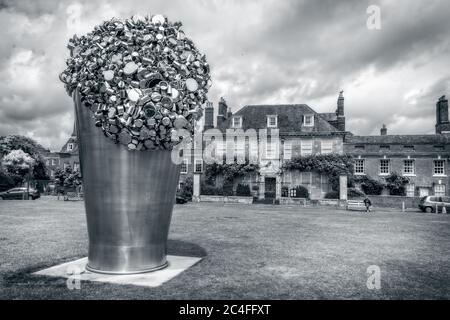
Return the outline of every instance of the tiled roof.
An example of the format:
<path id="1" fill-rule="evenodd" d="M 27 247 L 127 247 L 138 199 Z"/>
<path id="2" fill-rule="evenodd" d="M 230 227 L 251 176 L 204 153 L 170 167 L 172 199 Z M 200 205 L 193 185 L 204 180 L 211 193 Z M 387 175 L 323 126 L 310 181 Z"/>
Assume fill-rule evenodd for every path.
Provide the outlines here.
<path id="1" fill-rule="evenodd" d="M 262 129 L 267 127 L 267 115 L 278 115 L 278 128 L 280 128 L 280 132 L 338 132 L 338 130 L 324 119 L 306 104 L 290 104 L 288 105 L 247 105 L 232 115 L 235 116 L 242 116 L 243 121 L 242 128 L 245 130 L 252 128 L 257 130 Z M 306 127 L 302 126 L 303 119 L 303 115 L 315 115 L 314 127 Z"/>
<path id="2" fill-rule="evenodd" d="M 59 153 L 72 154 L 78 154 L 78 145 L 77 140 L 75 136 L 71 136 L 65 144 L 64 144 Z M 71 143 L 73 144 L 73 148 L 71 151 L 67 149 L 67 147 L 69 143 Z"/>
<path id="3" fill-rule="evenodd" d="M 336 121 L 337 119 L 337 115 L 334 111 L 333 113 L 320 113 L 320 115 L 324 120 L 329 121 Z"/>
<path id="4" fill-rule="evenodd" d="M 429 135 L 404 135 L 366 136 L 346 136 L 345 143 L 354 144 L 405 144 L 403 145 L 412 144 L 450 144 L 450 135 L 431 134 Z"/>

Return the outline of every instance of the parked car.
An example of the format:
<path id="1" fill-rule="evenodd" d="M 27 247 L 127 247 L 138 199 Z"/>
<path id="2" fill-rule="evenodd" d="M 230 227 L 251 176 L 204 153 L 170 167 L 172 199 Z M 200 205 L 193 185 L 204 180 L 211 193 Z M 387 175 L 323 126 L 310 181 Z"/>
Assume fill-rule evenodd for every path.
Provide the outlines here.
<path id="1" fill-rule="evenodd" d="M 445 205 L 446 211 L 450 213 L 450 197 L 429 196 L 425 196 L 420 199 L 419 207 L 423 212 L 427 212 L 431 213 L 436 211 L 436 205 L 438 208 L 438 212 L 441 211 Z"/>
<path id="2" fill-rule="evenodd" d="M 179 194 L 177 194 L 176 197 L 176 203 L 179 204 L 183 204 L 188 202 L 188 199 L 185 199 L 187 198 Z"/>
<path id="3" fill-rule="evenodd" d="M 25 198 L 27 192 L 27 188 L 25 187 L 21 187 L 19 188 L 15 188 L 2 192 L 0 192 L 0 200 L 11 200 L 15 199 L 20 200 Z M 34 199 L 40 198 L 40 193 L 37 189 L 30 188 L 29 191 L 29 199 L 36 200 Z"/>

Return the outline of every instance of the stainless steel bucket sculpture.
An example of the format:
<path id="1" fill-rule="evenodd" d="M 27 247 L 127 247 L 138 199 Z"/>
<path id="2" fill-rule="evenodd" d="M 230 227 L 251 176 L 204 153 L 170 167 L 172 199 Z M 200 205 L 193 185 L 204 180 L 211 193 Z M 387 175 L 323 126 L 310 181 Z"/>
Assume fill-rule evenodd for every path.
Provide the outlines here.
<path id="1" fill-rule="evenodd" d="M 72 37 L 67 45 L 71 55 L 66 61 L 66 69 L 59 75 L 67 92 L 74 100 L 78 135 L 81 170 L 83 178 L 89 242 L 89 249 L 87 269 L 96 272 L 116 274 L 138 273 L 156 270 L 167 266 L 166 245 L 180 170 L 180 166 L 172 162 L 171 149 L 183 142 L 187 142 L 193 136 L 196 122 L 202 115 L 202 107 L 207 101 L 208 90 L 211 85 L 210 68 L 205 55 L 200 52 L 191 39 L 187 38 L 180 22 L 171 22 L 163 15 L 135 15 L 127 19 L 112 18 L 103 22 L 86 35 Z"/>
<path id="2" fill-rule="evenodd" d="M 139 152 L 131 152 L 121 145 L 115 143 L 110 139 L 105 138 L 103 131 L 95 125 L 92 112 L 81 103 L 79 93 L 75 92 L 74 97 L 81 170 L 83 179 L 89 242 L 88 264 L 87 269 L 94 272 L 113 274 L 127 274 L 148 272 L 167 267 L 166 246 L 180 169 L 171 159 L 171 150 L 159 150 Z"/>

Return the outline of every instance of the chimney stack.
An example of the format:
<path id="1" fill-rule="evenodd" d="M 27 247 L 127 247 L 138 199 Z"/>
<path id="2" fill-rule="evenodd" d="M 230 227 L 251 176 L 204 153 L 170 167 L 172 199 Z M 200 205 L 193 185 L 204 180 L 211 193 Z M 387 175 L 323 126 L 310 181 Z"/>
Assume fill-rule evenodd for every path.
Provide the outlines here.
<path id="1" fill-rule="evenodd" d="M 443 96 L 441 96 L 436 104 L 436 132 L 437 134 L 446 133 L 450 133 L 450 126 L 448 108 L 448 101 L 445 96 L 444 94 Z"/>
<path id="2" fill-rule="evenodd" d="M 343 90 L 341 90 L 337 102 L 337 108 L 336 112 L 337 118 L 337 126 L 338 130 L 343 131 L 345 131 L 345 124 L 344 107 L 344 103 Z"/>
<path id="3" fill-rule="evenodd" d="M 383 124 L 381 129 L 380 130 L 380 135 L 382 136 L 386 136 L 387 134 L 387 129 L 385 124 Z"/>
<path id="4" fill-rule="evenodd" d="M 204 130 L 212 129 L 214 126 L 214 112 L 213 103 L 208 101 L 206 104 L 204 120 Z"/>
<path id="5" fill-rule="evenodd" d="M 223 123 L 225 122 L 228 116 L 228 108 L 225 100 L 222 96 L 221 98 L 218 105 L 217 125 L 218 128 L 221 128 Z"/>

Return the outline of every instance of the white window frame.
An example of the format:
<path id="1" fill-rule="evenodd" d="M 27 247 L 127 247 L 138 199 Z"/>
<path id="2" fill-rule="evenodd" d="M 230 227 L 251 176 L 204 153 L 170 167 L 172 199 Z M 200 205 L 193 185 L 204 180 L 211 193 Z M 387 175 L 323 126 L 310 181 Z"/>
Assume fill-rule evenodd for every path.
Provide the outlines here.
<path id="1" fill-rule="evenodd" d="M 321 143 L 321 154 L 329 154 L 333 153 L 333 141 L 331 140 L 322 140 Z"/>
<path id="2" fill-rule="evenodd" d="M 354 172 L 355 175 L 365 175 L 365 159 L 355 159 Z M 358 163 L 362 163 L 362 165 L 358 165 Z M 359 169 L 363 168 L 362 169 L 362 170 Z"/>
<path id="3" fill-rule="evenodd" d="M 314 115 L 312 114 L 305 114 L 303 117 L 303 125 L 306 127 L 314 127 Z M 306 120 L 309 116 L 311 120 L 311 122 L 309 123 L 307 123 Z"/>
<path id="4" fill-rule="evenodd" d="M 181 174 L 187 174 L 188 172 L 188 163 L 189 165 L 188 159 L 182 159 L 182 161 L 180 171 Z M 185 166 L 185 169 L 182 167 Z"/>
<path id="5" fill-rule="evenodd" d="M 403 162 L 403 169 L 402 171 L 404 176 L 414 176 L 416 175 L 415 164 L 415 160 L 413 159 L 404 159 Z M 410 162 L 411 164 L 411 166 L 407 166 L 407 162 Z M 410 169 L 406 170 L 407 168 L 411 168 L 411 171 Z"/>
<path id="6" fill-rule="evenodd" d="M 286 140 L 288 141 L 284 141 L 283 148 L 283 156 L 285 160 L 290 160 L 292 157 L 292 144 L 290 140 Z"/>
<path id="7" fill-rule="evenodd" d="M 58 159 L 53 158 L 52 160 L 51 158 L 51 162 L 52 166 L 58 165 L 57 164 L 56 160 Z"/>
<path id="8" fill-rule="evenodd" d="M 203 159 L 195 159 L 194 162 L 194 171 L 195 173 L 199 173 L 203 172 Z M 199 170 L 197 170 L 197 165 L 200 164 L 201 167 L 199 172 Z"/>
<path id="9" fill-rule="evenodd" d="M 72 151 L 74 148 L 74 144 L 72 143 L 68 143 L 67 148 L 68 151 Z"/>
<path id="10" fill-rule="evenodd" d="M 384 176 L 388 176 L 390 173 L 390 169 L 391 163 L 390 159 L 380 159 L 379 162 L 379 175 Z M 382 165 L 383 160 L 384 161 L 387 162 L 387 168 L 387 172 L 383 172 L 382 169 L 382 168 L 386 168 L 386 167 Z"/>
<path id="11" fill-rule="evenodd" d="M 242 116 L 233 116 L 232 119 L 232 128 L 242 128 Z M 236 120 L 239 119 L 239 125 L 236 124 Z"/>
<path id="12" fill-rule="evenodd" d="M 73 167 L 73 171 L 79 171 L 80 170 L 80 166 L 79 163 L 74 162 Z"/>
<path id="13" fill-rule="evenodd" d="M 433 161 L 433 176 L 446 176 L 445 171 L 445 160 L 441 159 L 436 159 L 434 160 Z M 441 166 L 436 166 L 437 162 L 441 163 L 443 165 Z M 438 170 L 442 172 L 436 172 L 436 169 L 440 169 Z"/>
<path id="14" fill-rule="evenodd" d="M 267 128 L 277 128 L 278 126 L 278 124 L 277 115 L 267 115 Z M 271 120 L 275 119 L 274 124 L 271 124 Z"/>
<path id="15" fill-rule="evenodd" d="M 300 155 L 303 156 L 308 156 L 313 154 L 313 140 L 301 140 L 300 145 Z"/>
<path id="16" fill-rule="evenodd" d="M 446 189 L 445 185 L 441 184 L 435 184 L 433 190 L 434 196 L 443 197 L 441 196 L 446 196 L 445 194 L 446 190 L 444 189 Z M 437 189 L 442 189 L 438 191 Z"/>

